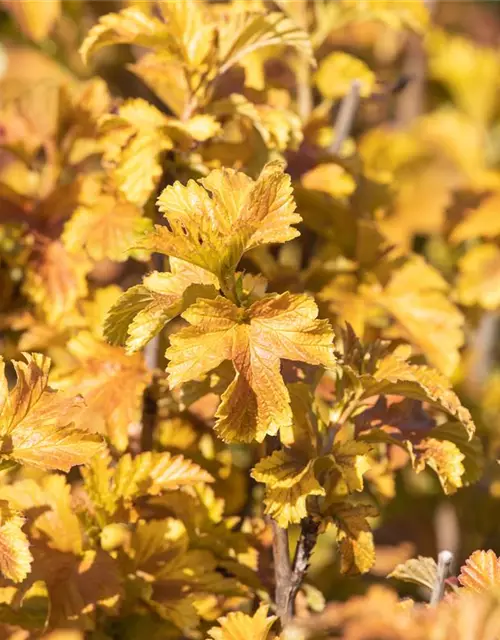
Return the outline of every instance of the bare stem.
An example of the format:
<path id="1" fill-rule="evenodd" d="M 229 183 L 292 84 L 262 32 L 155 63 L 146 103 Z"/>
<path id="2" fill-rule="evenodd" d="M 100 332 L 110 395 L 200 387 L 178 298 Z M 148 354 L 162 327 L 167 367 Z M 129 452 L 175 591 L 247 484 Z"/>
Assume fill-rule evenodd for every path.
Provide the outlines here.
<path id="1" fill-rule="evenodd" d="M 301 531 L 295 552 L 292 569 L 291 590 L 290 598 L 293 614 L 293 608 L 296 596 L 305 577 L 308 569 L 311 555 L 317 541 L 319 526 L 319 522 L 315 521 L 310 516 L 302 520 L 301 527 Z"/>
<path id="2" fill-rule="evenodd" d="M 276 610 L 284 628 L 293 619 L 295 599 L 307 572 L 311 555 L 317 540 L 319 523 L 308 517 L 301 522 L 301 531 L 294 556 L 293 564 L 290 563 L 288 531 L 280 527 L 275 521 L 271 520 L 273 531 L 273 551 L 275 578 L 275 594 Z"/>
<path id="3" fill-rule="evenodd" d="M 449 574 L 452 562 L 454 557 L 452 551 L 444 550 L 438 554 L 438 564 L 436 580 L 431 596 L 430 602 L 431 606 L 436 606 L 443 597 L 445 588 L 445 581 Z"/>
<path id="4" fill-rule="evenodd" d="M 274 564 L 275 582 L 275 595 L 276 611 L 281 621 L 283 627 L 290 622 L 293 614 L 293 604 L 291 600 L 292 568 L 290 563 L 288 531 L 280 527 L 274 519 L 270 519 L 273 531 L 273 543 L 272 547 Z"/>
<path id="5" fill-rule="evenodd" d="M 335 138 L 330 148 L 330 152 L 337 155 L 341 150 L 343 142 L 349 137 L 357 110 L 359 105 L 360 97 L 361 82 L 356 79 L 352 81 L 350 91 L 343 99 L 340 106 L 334 126 L 335 132 Z"/>
<path id="6" fill-rule="evenodd" d="M 299 67 L 297 73 L 297 107 L 299 115 L 303 123 L 307 122 L 311 114 L 313 107 L 313 101 L 311 85 L 310 62 L 306 59 L 299 60 Z"/>

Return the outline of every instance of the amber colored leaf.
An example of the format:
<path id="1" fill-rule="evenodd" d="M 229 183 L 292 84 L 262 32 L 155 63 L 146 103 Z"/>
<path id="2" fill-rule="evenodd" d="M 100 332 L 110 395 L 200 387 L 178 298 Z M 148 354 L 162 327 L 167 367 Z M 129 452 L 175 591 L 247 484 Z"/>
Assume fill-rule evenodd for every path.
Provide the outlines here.
<path id="1" fill-rule="evenodd" d="M 398 323 L 398 332 L 422 351 L 432 365 L 436 367 L 446 375 L 451 375 L 459 362 L 459 349 L 463 342 L 463 326 L 464 318 L 456 306 L 449 300 L 447 284 L 438 272 L 419 257 L 415 257 L 394 273 L 381 295 L 376 295 L 374 300 L 381 304 L 394 316 Z"/>
<path id="2" fill-rule="evenodd" d="M 110 309 L 106 319 L 104 331 L 106 339 L 112 344 L 125 346 L 128 354 L 139 350 L 171 320 L 183 312 L 198 298 L 215 298 L 218 286 L 217 279 L 206 271 L 179 259 L 170 258 L 171 273 L 154 272 L 145 277 L 142 285 L 136 285 L 125 292 Z"/>
<path id="3" fill-rule="evenodd" d="M 167 48 L 171 40 L 167 26 L 160 20 L 149 15 L 135 7 L 129 7 L 118 13 L 110 13 L 101 17 L 98 23 L 91 28 L 80 48 L 80 53 L 85 63 L 100 48 L 114 44 L 127 43 L 151 48 L 162 47 Z"/>
<path id="4" fill-rule="evenodd" d="M 145 452 L 132 458 L 129 453 L 122 455 L 115 467 L 111 467 L 111 459 L 108 455 L 97 457 L 89 467 L 83 471 L 86 489 L 94 504 L 110 516 L 122 505 L 129 509 L 132 505 L 134 500 L 144 495 L 157 495 L 164 491 L 176 491 L 182 487 L 187 487 L 200 484 L 213 482 L 213 478 L 210 474 L 195 463 L 181 455 L 173 456 L 169 453 Z"/>
<path id="5" fill-rule="evenodd" d="M 33 572 L 34 577 L 44 581 L 47 587 L 50 601 L 50 616 L 48 622 L 50 628 L 64 628 L 69 625 L 83 630 L 95 627 L 95 611 L 100 608 L 109 613 L 115 612 L 122 593 L 122 580 L 116 560 L 100 549 L 85 551 L 80 557 L 70 553 L 63 553 L 46 545 L 42 540 L 33 544 L 34 567 Z"/>
<path id="6" fill-rule="evenodd" d="M 367 518 L 377 516 L 377 510 L 370 504 L 344 502 L 337 505 L 332 505 L 328 511 L 328 516 L 338 528 L 337 538 L 339 546 L 341 571 L 345 574 L 352 575 L 368 572 L 375 560 L 375 550 L 372 533 Z"/>
<path id="7" fill-rule="evenodd" d="M 343 481 L 346 492 L 362 491 L 364 484 L 363 476 L 370 467 L 370 461 L 368 456 L 371 451 L 371 447 L 364 442 L 353 440 L 350 441 L 335 443 L 329 458 L 333 468 L 339 471 Z"/>
<path id="8" fill-rule="evenodd" d="M 219 627 L 213 627 L 207 632 L 212 640 L 268 640 L 270 630 L 277 618 L 276 616 L 268 616 L 268 611 L 269 607 L 262 604 L 253 616 L 248 615 L 241 612 L 231 612 L 226 616 L 218 619 Z"/>
<path id="9" fill-rule="evenodd" d="M 295 48 L 305 56 L 311 64 L 315 64 L 311 43 L 307 32 L 300 28 L 284 13 L 274 12 L 258 14 L 247 14 L 243 12 L 235 11 L 227 17 L 227 22 L 219 25 L 221 41 L 219 54 L 221 65 L 220 72 L 223 73 L 247 55 L 259 49 L 275 45 L 283 45 Z"/>
<path id="10" fill-rule="evenodd" d="M 177 182 L 163 191 L 158 200 L 158 205 L 168 222 L 168 226 L 156 226 L 155 231 L 144 239 L 140 247 L 179 258 L 202 268 L 217 276 L 222 285 L 231 276 L 244 252 L 263 244 L 285 242 L 297 236 L 299 232 L 290 225 L 300 222 L 301 217 L 296 213 L 289 176 L 283 173 L 283 164 L 277 160 L 266 165 L 257 181 L 253 181 L 246 175 L 229 169 L 215 170 L 199 182 L 189 181 L 186 187 Z"/>
<path id="11" fill-rule="evenodd" d="M 37 244 L 29 262 L 23 287 L 25 294 L 44 312 L 49 323 L 55 323 L 66 313 L 72 310 L 78 300 L 86 295 L 87 291 L 86 277 L 91 267 L 91 263 L 88 258 L 80 254 L 70 254 L 59 239 Z"/>
<path id="12" fill-rule="evenodd" d="M 103 156 L 104 162 L 115 184 L 126 200 L 138 206 L 144 205 L 156 187 L 163 172 L 161 154 L 174 146 L 167 127 L 170 121 L 168 117 L 145 100 L 138 98 L 128 100 L 119 107 L 116 114 L 107 114 L 100 119 L 100 142 L 103 148 Z"/>
<path id="13" fill-rule="evenodd" d="M 336 365 L 332 347 L 333 333 L 327 321 L 317 320 L 318 310 L 313 300 L 306 295 L 293 295 L 286 293 L 266 297 L 254 303 L 247 309 L 241 309 L 225 298 L 199 301 L 181 315 L 192 325 L 171 336 L 171 344 L 165 356 L 170 360 L 167 370 L 171 387 L 176 387 L 186 382 L 200 378 L 227 360 L 232 360 L 236 375 L 224 393 L 217 414 L 216 430 L 224 440 L 249 442 L 255 439 L 262 441 L 266 434 L 275 434 L 281 428 L 291 424 L 292 418 L 289 395 L 280 372 L 280 359 L 288 359 L 331 368 Z"/>
<path id="14" fill-rule="evenodd" d="M 90 332 L 82 331 L 68 342 L 67 348 L 74 361 L 70 368 L 59 371 L 57 383 L 59 388 L 70 389 L 82 395 L 89 410 L 105 421 L 108 435 L 115 447 L 121 451 L 127 447 L 129 431 L 137 428 L 141 418 L 143 392 L 152 377 L 146 368 L 142 354 L 126 355 L 122 348 L 109 345 L 95 338 Z"/>
<path id="15" fill-rule="evenodd" d="M 409 354 L 402 349 L 397 349 L 392 353 L 387 355 L 378 361 L 373 377 L 369 376 L 365 379 L 365 398 L 383 394 L 400 395 L 430 403 L 431 405 L 455 418 L 465 429 L 470 440 L 474 434 L 475 426 L 470 413 L 467 408 L 462 405 L 458 397 L 453 391 L 449 382 L 441 373 L 425 366 L 412 365 L 406 361 Z"/>
<path id="16" fill-rule="evenodd" d="M 468 485 L 476 482 L 480 479 L 483 469 L 485 458 L 481 441 L 478 436 L 470 437 L 463 425 L 454 421 L 448 421 L 433 428 L 429 435 L 433 438 L 444 441 L 449 441 L 456 445 L 463 457 L 461 462 L 463 466 L 464 472 L 461 478 L 463 485 Z"/>
<path id="17" fill-rule="evenodd" d="M 80 205 L 66 224 L 62 238 L 64 244 L 70 253 L 81 253 L 83 249 L 93 261 L 98 261 L 107 259 L 122 262 L 128 259 L 130 250 L 137 242 L 140 236 L 149 228 L 151 223 L 148 218 L 143 217 L 141 209 L 119 197 L 115 197 L 112 193 L 101 193 L 89 202 Z"/>
<path id="18" fill-rule="evenodd" d="M 2 500 L 0 506 L 0 571 L 4 577 L 15 582 L 20 582 L 24 580 L 29 573 L 33 559 L 30 551 L 28 538 L 22 530 L 25 520 L 20 513 L 11 509 L 8 503 Z"/>
<path id="19" fill-rule="evenodd" d="M 48 385 L 49 359 L 39 354 L 25 354 L 27 363 L 12 361 L 17 375 L 17 382 L 14 388 L 9 392 L 5 375 L 5 364 L 0 362 L 0 435 L 1 441 L 0 454 L 8 459 L 46 469 L 57 469 L 67 471 L 73 466 L 87 463 L 102 447 L 102 442 L 100 437 L 79 425 L 79 420 L 83 413 L 84 405 L 81 397 L 70 396 L 53 390 Z"/>
<path id="20" fill-rule="evenodd" d="M 431 592 L 436 584 L 437 568 L 435 560 L 429 557 L 418 556 L 417 558 L 412 558 L 403 563 L 398 565 L 387 577 L 407 582 L 410 582 L 425 587 Z"/>
<path id="21" fill-rule="evenodd" d="M 456 285 L 458 297 L 461 303 L 468 306 L 478 305 L 484 309 L 493 310 L 497 309 L 500 305 L 500 248 L 494 243 L 485 243 L 471 247 L 458 262 L 459 272 Z"/>
<path id="22" fill-rule="evenodd" d="M 435 471 L 446 494 L 454 493 L 458 488 L 462 486 L 462 478 L 465 472 L 463 463 L 464 455 L 455 443 L 445 440 L 439 440 L 431 437 L 425 439 L 418 445 L 413 448 L 418 454 L 417 460 L 415 466 L 417 472 L 421 470 L 426 464 Z"/>
<path id="23" fill-rule="evenodd" d="M 271 456 L 262 459 L 253 469 L 251 475 L 258 482 L 266 484 L 266 494 L 264 500 L 266 507 L 265 512 L 276 520 L 280 526 L 286 528 L 291 523 L 298 523 L 307 515 L 306 504 L 307 498 L 312 495 L 325 495 L 325 490 L 319 483 L 315 476 L 313 460 L 305 461 L 300 459 L 287 450 L 274 451 Z"/>
<path id="24" fill-rule="evenodd" d="M 479 593 L 492 589 L 500 588 L 500 560 L 491 549 L 487 551 L 479 550 L 472 553 L 461 568 L 458 580 L 462 586 L 472 591 Z"/>
<path id="25" fill-rule="evenodd" d="M 39 42 L 45 39 L 59 17 L 61 12 L 61 0 L 46 0 L 42 3 L 37 0 L 2 0 L 1 5 L 10 12 L 17 22 L 22 32 L 29 38 L 37 42 Z"/>
<path id="26" fill-rule="evenodd" d="M 78 516 L 75 512 L 71 487 L 64 475 L 57 473 L 44 475 L 37 481 L 29 478 L 25 478 L 0 488 L 0 500 L 7 500 L 13 508 L 26 513 L 27 517 L 35 514 L 34 519 L 30 518 L 29 531 L 31 539 L 42 539 L 47 541 L 53 549 L 77 555 L 82 554 L 84 533 Z"/>

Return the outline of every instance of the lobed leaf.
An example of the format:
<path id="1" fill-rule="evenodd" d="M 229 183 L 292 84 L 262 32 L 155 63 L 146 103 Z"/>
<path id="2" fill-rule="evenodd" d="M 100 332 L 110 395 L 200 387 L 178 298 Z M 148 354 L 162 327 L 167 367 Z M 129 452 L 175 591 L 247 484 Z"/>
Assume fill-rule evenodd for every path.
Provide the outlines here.
<path id="1" fill-rule="evenodd" d="M 132 353 L 142 348 L 171 320 L 187 309 L 198 297 L 207 299 L 214 298 L 217 292 L 218 282 L 215 277 L 203 270 L 179 259 L 170 258 L 171 273 L 154 272 L 145 277 L 142 285 L 137 285 L 127 290 L 110 309 L 105 322 L 104 335 L 111 344 L 125 346 L 127 353 Z"/>
<path id="2" fill-rule="evenodd" d="M 4 577 L 15 582 L 22 582 L 30 572 L 33 560 L 28 539 L 22 528 L 25 523 L 25 518 L 19 513 L 11 509 L 6 501 L 2 501 L 0 508 L 1 512 L 0 529 L 0 571 Z"/>
<path id="3" fill-rule="evenodd" d="M 202 300 L 191 306 L 182 316 L 192 325 L 171 336 L 171 344 L 166 353 L 169 363 L 167 370 L 171 387 L 176 387 L 186 382 L 201 378 L 226 360 L 231 360 L 235 371 L 235 377 L 222 395 L 222 401 L 217 411 L 216 430 L 223 440 L 249 442 L 255 439 L 262 441 L 266 434 L 275 434 L 278 430 L 291 424 L 292 417 L 289 395 L 280 372 L 280 359 L 288 359 L 326 367 L 335 367 L 335 361 L 332 348 L 333 333 L 327 321 L 317 320 L 318 310 L 313 300 L 306 295 L 285 294 L 266 297 L 254 303 L 247 309 L 241 309 L 225 298 L 219 297 L 212 301 Z"/>
<path id="4" fill-rule="evenodd" d="M 140 246 L 145 249 L 155 251 L 187 261 L 215 275 L 223 285 L 232 277 L 243 254 L 248 250 L 263 244 L 285 242 L 297 236 L 298 232 L 290 226 L 301 220 L 295 210 L 289 176 L 283 173 L 283 163 L 276 161 L 267 164 L 256 182 L 243 174 L 229 169 L 215 170 L 199 182 L 189 181 L 186 187 L 177 182 L 163 191 L 158 200 L 159 209 L 168 221 L 168 226 L 156 226 L 154 232 L 146 236 Z"/>
<path id="5" fill-rule="evenodd" d="M 17 375 L 17 383 L 9 393 L 5 376 L 5 364 L 0 362 L 0 454 L 7 459 L 45 469 L 56 469 L 67 471 L 73 466 L 88 463 L 92 457 L 102 449 L 102 439 L 87 429 L 87 425 L 80 422 L 85 418 L 83 399 L 78 396 L 69 396 L 48 387 L 48 373 L 51 360 L 39 354 L 24 354 L 28 363 L 12 361 Z"/>
<path id="6" fill-rule="evenodd" d="M 225 616 L 218 619 L 219 627 L 213 627 L 209 629 L 208 634 L 212 640 L 269 640 L 269 636 L 270 630 L 277 618 L 276 616 L 268 616 L 269 607 L 262 604 L 253 616 L 248 615 L 241 612 L 232 612 Z"/>
<path id="7" fill-rule="evenodd" d="M 487 551 L 480 550 L 476 551 L 469 557 L 461 568 L 458 578 L 461 585 L 467 589 L 475 592 L 480 593 L 490 589 L 500 588 L 500 560 L 491 549 Z"/>

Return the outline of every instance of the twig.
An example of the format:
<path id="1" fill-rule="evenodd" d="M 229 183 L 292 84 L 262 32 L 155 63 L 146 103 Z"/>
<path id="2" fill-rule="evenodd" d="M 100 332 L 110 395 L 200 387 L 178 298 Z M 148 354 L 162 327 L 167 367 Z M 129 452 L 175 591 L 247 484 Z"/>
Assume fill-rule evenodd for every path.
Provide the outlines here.
<path id="1" fill-rule="evenodd" d="M 360 98 L 361 81 L 356 79 L 352 81 L 350 91 L 343 99 L 338 112 L 334 126 L 335 132 L 335 138 L 329 149 L 332 154 L 339 154 L 343 143 L 350 134 L 357 109 L 359 104 Z"/>
<path id="2" fill-rule="evenodd" d="M 425 111 L 425 107 L 427 68 L 427 57 L 421 34 L 409 32 L 407 41 L 405 56 L 403 64 L 402 74 L 412 80 L 405 89 L 400 94 L 396 106 L 396 122 L 399 127 L 408 127 L 414 119 L 418 117 Z M 436 10 L 437 0 L 424 0 L 425 6 L 427 6 L 431 20 Z"/>
<path id="3" fill-rule="evenodd" d="M 311 78 L 309 62 L 308 60 L 300 60 L 297 75 L 297 107 L 299 115 L 303 123 L 307 122 L 311 114 L 313 107 L 313 99 L 311 87 Z"/>
<path id="4" fill-rule="evenodd" d="M 273 531 L 273 543 L 272 547 L 274 564 L 275 584 L 275 595 L 276 611 L 281 621 L 283 627 L 290 622 L 293 614 L 293 604 L 290 599 L 291 594 L 292 576 L 292 569 L 290 561 L 288 531 L 280 527 L 274 519 L 270 519 Z"/>
<path id="5" fill-rule="evenodd" d="M 308 569 L 310 557 L 317 540 L 319 523 L 308 517 L 302 520 L 300 536 L 295 551 L 293 564 L 290 563 L 288 531 L 280 527 L 275 521 L 271 519 L 273 531 L 273 550 L 275 581 L 275 594 L 276 610 L 282 624 L 283 628 L 293 619 L 295 599 Z"/>
<path id="6" fill-rule="evenodd" d="M 454 504 L 448 500 L 440 503 L 436 510 L 434 517 L 434 524 L 437 549 L 440 550 L 447 549 L 454 555 L 458 552 L 460 545 L 460 525 Z"/>
<path id="7" fill-rule="evenodd" d="M 290 604 L 292 608 L 292 615 L 294 612 L 293 610 L 295 599 L 309 567 L 309 563 L 312 552 L 317 541 L 319 526 L 319 522 L 315 521 L 310 516 L 302 520 L 301 527 L 301 531 L 295 552 L 292 569 L 291 589 L 290 598 Z"/>
<path id="8" fill-rule="evenodd" d="M 452 551 L 444 550 L 439 553 L 436 580 L 431 596 L 430 602 L 431 606 L 436 606 L 443 597 L 445 588 L 445 581 L 449 574 L 451 565 L 454 557 Z"/>

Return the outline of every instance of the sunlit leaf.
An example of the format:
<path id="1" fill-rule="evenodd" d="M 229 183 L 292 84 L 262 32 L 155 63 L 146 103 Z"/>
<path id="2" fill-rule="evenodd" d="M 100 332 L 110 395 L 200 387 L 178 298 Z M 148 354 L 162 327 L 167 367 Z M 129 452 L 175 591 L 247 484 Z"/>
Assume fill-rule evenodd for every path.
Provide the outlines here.
<path id="1" fill-rule="evenodd" d="M 89 425 L 79 423 L 84 415 L 82 398 L 55 391 L 48 386 L 49 359 L 39 354 L 25 354 L 26 362 L 13 362 L 17 377 L 17 383 L 9 393 L 4 371 L 6 367 L 2 361 L 0 372 L 0 434 L 2 441 L 0 453 L 6 458 L 44 469 L 57 469 L 68 471 L 72 466 L 87 463 L 102 447 L 101 437 L 87 430 Z"/>
<path id="2" fill-rule="evenodd" d="M 167 351 L 169 380 L 172 387 L 200 378 L 226 360 L 231 360 L 235 369 L 235 378 L 223 394 L 217 414 L 216 430 L 222 439 L 242 441 L 262 440 L 266 434 L 274 434 L 281 428 L 290 424 L 292 418 L 288 393 L 280 372 L 280 360 L 284 358 L 327 367 L 335 367 L 335 360 L 331 346 L 333 335 L 327 321 L 317 320 L 317 307 L 307 295 L 291 295 L 287 293 L 278 296 L 269 296 L 253 304 L 245 311 L 220 296 L 212 301 L 198 301 L 182 315 L 192 325 L 171 336 L 171 345 Z"/>

